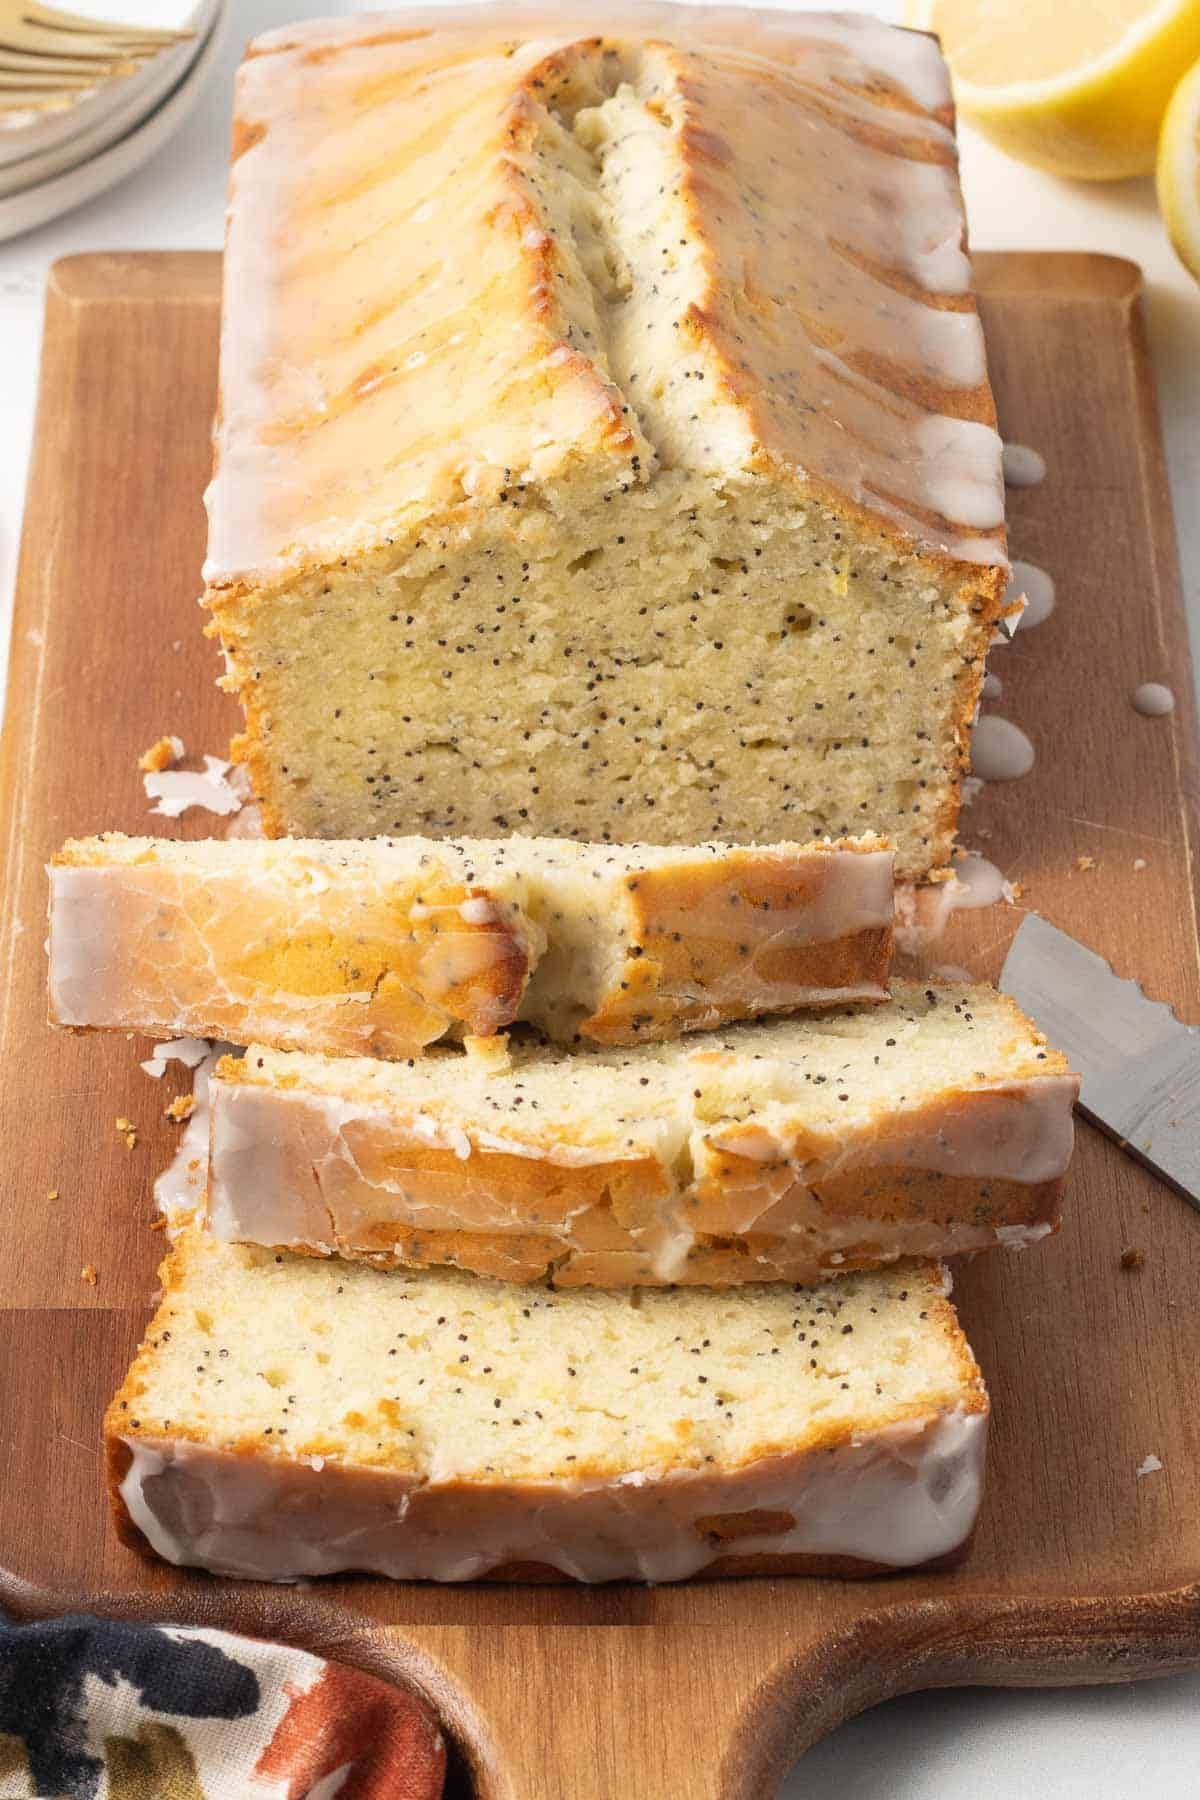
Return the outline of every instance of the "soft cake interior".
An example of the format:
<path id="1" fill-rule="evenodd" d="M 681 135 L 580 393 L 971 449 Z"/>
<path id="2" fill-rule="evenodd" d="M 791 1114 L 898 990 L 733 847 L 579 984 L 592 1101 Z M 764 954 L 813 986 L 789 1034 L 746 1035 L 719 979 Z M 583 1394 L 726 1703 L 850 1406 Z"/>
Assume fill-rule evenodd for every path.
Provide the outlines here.
<path id="1" fill-rule="evenodd" d="M 196 1234 L 185 1238 L 167 1270 L 167 1296 L 109 1427 L 224 1446 L 417 1471 L 432 1479 L 531 1481 L 714 1464 L 729 1469 L 776 1450 L 798 1449 L 957 1403 L 977 1376 L 946 1299 L 938 1265 L 911 1263 L 801 1291 L 777 1284 L 738 1290 L 549 1293 L 449 1272 L 387 1273 L 222 1244 Z"/>

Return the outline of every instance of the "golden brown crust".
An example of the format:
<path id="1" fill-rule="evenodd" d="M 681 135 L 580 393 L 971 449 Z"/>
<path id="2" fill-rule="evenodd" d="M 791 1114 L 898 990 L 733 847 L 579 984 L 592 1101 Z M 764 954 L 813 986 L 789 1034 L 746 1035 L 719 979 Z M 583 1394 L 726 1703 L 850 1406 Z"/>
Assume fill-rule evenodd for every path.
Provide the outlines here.
<path id="1" fill-rule="evenodd" d="M 582 1036 L 615 1046 L 670 1037 L 689 1027 L 713 1028 L 727 1022 L 802 1004 L 802 995 L 842 990 L 864 999 L 885 999 L 892 951 L 891 927 L 872 927 L 819 943 L 787 942 L 787 919 L 816 905 L 835 868 L 830 855 L 886 848 L 881 839 L 860 846 L 843 839 L 800 859 L 776 858 L 755 849 L 734 850 L 724 857 L 640 871 L 625 883 L 630 897 L 631 950 L 601 1005 L 579 1028 Z"/>
<path id="2" fill-rule="evenodd" d="M 813 1284 L 838 1274 L 871 1269 L 911 1254 L 971 1254 L 1003 1245 L 1003 1227 L 1028 1228 L 1036 1237 L 1059 1229 L 1064 1179 L 1031 1185 L 939 1175 L 935 1172 L 868 1167 L 810 1189 L 818 1208 L 829 1217 L 830 1235 L 790 1238 L 775 1233 L 699 1230 L 683 1262 L 665 1272 L 628 1226 L 621 1225 L 607 1194 L 590 1204 L 592 1185 L 563 1178 L 584 1172 L 553 1168 L 556 1206 L 572 1211 L 570 1247 L 560 1235 L 457 1230 L 416 1230 L 402 1220 L 384 1220 L 337 1246 L 338 1255 L 382 1269 L 454 1267 L 476 1275 L 529 1284 L 548 1282 L 555 1286 L 728 1286 L 777 1280 Z M 849 1247 L 833 1228 L 845 1213 L 862 1219 L 862 1230 Z M 297 1254 L 326 1256 L 326 1247 L 293 1242 L 276 1247 Z M 918 1219 L 929 1228 L 919 1239 L 904 1235 Z M 649 1209 L 639 1208 L 641 1230 L 650 1227 Z M 978 1228 L 970 1244 L 961 1241 L 964 1228 Z M 519 1190 L 528 1198 L 531 1183 Z"/>
<path id="3" fill-rule="evenodd" d="M 106 1489 L 115 1533 L 119 1541 L 127 1548 L 148 1557 L 154 1557 L 153 1549 L 141 1531 L 132 1521 L 120 1490 L 133 1460 L 130 1444 L 119 1434 L 120 1421 L 113 1413 L 126 1390 L 124 1386 L 106 1412 L 103 1427 Z"/>

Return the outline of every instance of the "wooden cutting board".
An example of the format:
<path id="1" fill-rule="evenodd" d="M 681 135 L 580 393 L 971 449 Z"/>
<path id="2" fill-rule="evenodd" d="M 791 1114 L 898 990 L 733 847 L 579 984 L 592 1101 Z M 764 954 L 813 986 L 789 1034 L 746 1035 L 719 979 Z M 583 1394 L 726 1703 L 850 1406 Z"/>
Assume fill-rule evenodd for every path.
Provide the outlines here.
<path id="1" fill-rule="evenodd" d="M 1200 1216 L 1083 1124 L 1065 1232 L 1036 1252 L 982 1258 L 958 1278 L 962 1312 L 995 1396 L 990 1488 L 973 1550 L 960 1570 L 855 1584 L 789 1579 L 601 1589 L 407 1586 L 339 1579 L 288 1590 L 227 1583 L 143 1561 L 118 1546 L 107 1520 L 97 1443 L 100 1415 L 145 1324 L 163 1240 L 149 1229 L 152 1180 L 176 1141 L 161 1112 L 180 1082 L 151 1083 L 137 1068 L 145 1043 L 51 1034 L 44 1024 L 44 859 L 68 833 L 152 831 L 135 758 L 164 731 L 181 734 L 191 752 L 222 751 L 235 722 L 197 608 L 217 345 L 218 258 L 207 254 L 72 258 L 51 275 L 39 421 L 21 566 L 0 800 L 8 830 L 1 997 L 3 1207 L 0 1213 L 0 1600 L 23 1614 L 86 1607 L 131 1616 L 200 1620 L 291 1639 L 420 1686 L 434 1698 L 460 1749 L 459 1792 L 539 1800 L 762 1800 L 805 1745 L 860 1708 L 918 1686 L 1120 1680 L 1200 1664 Z M 1196 731 L 1168 496 L 1133 265 L 1091 256 L 1004 255 L 979 260 L 1004 435 L 1039 447 L 1050 468 L 1044 485 L 1011 494 L 1012 553 L 1052 570 L 1060 597 L 1052 618 L 995 655 L 1004 712 L 1032 735 L 1039 760 L 1026 780 L 989 787 L 965 815 L 964 838 L 1025 888 L 1017 904 L 957 918 L 935 958 L 995 975 L 1023 909 L 1032 906 L 1199 1019 L 1200 963 L 1190 851 L 1196 828 Z M 1143 719 L 1129 703 L 1135 683 L 1166 680 L 1179 698 L 1173 718 Z M 213 820 L 192 812 L 175 829 L 202 836 Z M 139 1125 L 132 1152 L 114 1128 L 118 1114 Z M 1148 1454 L 1163 1470 L 1137 1478 Z"/>

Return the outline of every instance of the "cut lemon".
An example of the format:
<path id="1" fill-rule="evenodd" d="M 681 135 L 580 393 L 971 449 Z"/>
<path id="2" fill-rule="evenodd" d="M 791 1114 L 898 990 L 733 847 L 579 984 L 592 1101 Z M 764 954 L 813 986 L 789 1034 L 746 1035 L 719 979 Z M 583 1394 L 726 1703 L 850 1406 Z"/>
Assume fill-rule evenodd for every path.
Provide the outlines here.
<path id="1" fill-rule="evenodd" d="M 979 130 L 1019 159 L 1057 174 L 1092 179 L 1114 179 L 1152 171 L 1160 126 L 1174 87 L 1200 56 L 1200 0 L 908 0 L 907 23 L 938 34 L 952 71 L 957 107 Z"/>
<path id="2" fill-rule="evenodd" d="M 1160 140 L 1157 167 L 1157 185 L 1161 212 L 1173 245 L 1189 270 L 1200 280 L 1200 65 L 1199 61 L 1179 85 L 1169 105 Z"/>

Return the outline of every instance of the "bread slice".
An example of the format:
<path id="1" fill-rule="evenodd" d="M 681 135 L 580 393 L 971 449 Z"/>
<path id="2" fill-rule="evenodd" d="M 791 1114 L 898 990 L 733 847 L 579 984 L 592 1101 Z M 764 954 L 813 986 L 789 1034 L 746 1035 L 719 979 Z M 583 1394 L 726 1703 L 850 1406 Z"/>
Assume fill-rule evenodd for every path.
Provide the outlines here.
<path id="1" fill-rule="evenodd" d="M 446 1052 L 404 1064 L 280 1054 L 255 1047 L 242 1059 L 224 1058 L 211 1085 L 210 1227 L 221 1238 L 412 1266 L 447 1263 L 520 1282 L 551 1276 L 558 1285 L 812 1281 L 833 1270 L 1032 1241 L 1052 1231 L 1071 1147 L 1076 1078 L 1011 1002 L 986 987 L 902 985 L 881 1006 L 738 1026 L 700 1040 L 620 1051 L 520 1045 L 490 1056 Z"/>
<path id="2" fill-rule="evenodd" d="M 409 1056 L 439 1038 L 492 1034 L 521 1017 L 566 1042 L 579 1036 L 616 1044 L 660 1038 L 760 1013 L 885 996 L 893 911 L 890 849 L 879 839 L 749 848 L 714 844 L 685 849 L 588 845 L 546 839 L 440 842 L 417 838 L 348 842 L 160 841 L 110 836 L 68 842 L 50 866 L 50 1011 L 55 1023 L 270 1044 L 322 1053 Z"/>
<path id="3" fill-rule="evenodd" d="M 804 1291 L 768 1285 L 719 1294 L 693 1290 L 551 1294 L 443 1271 L 390 1273 L 230 1246 L 198 1233 L 184 1236 L 162 1269 L 163 1299 L 132 1369 L 105 1417 L 105 1432 L 118 1529 L 125 1541 L 174 1562 L 257 1579 L 290 1580 L 350 1569 L 409 1579 L 675 1580 L 699 1573 L 863 1573 L 946 1558 L 968 1539 L 979 1503 L 988 1399 L 936 1265 L 913 1264 Z"/>
<path id="4" fill-rule="evenodd" d="M 895 841 L 901 878 L 918 879 L 948 862 L 984 661 L 1006 588 L 1000 447 L 964 241 L 949 79 L 935 40 L 859 17 L 680 8 L 504 7 L 298 25 L 256 40 L 238 78 L 206 595 L 247 725 L 239 746 L 271 832 L 313 837 L 530 831 L 585 840 L 759 842 L 880 830 Z"/>

